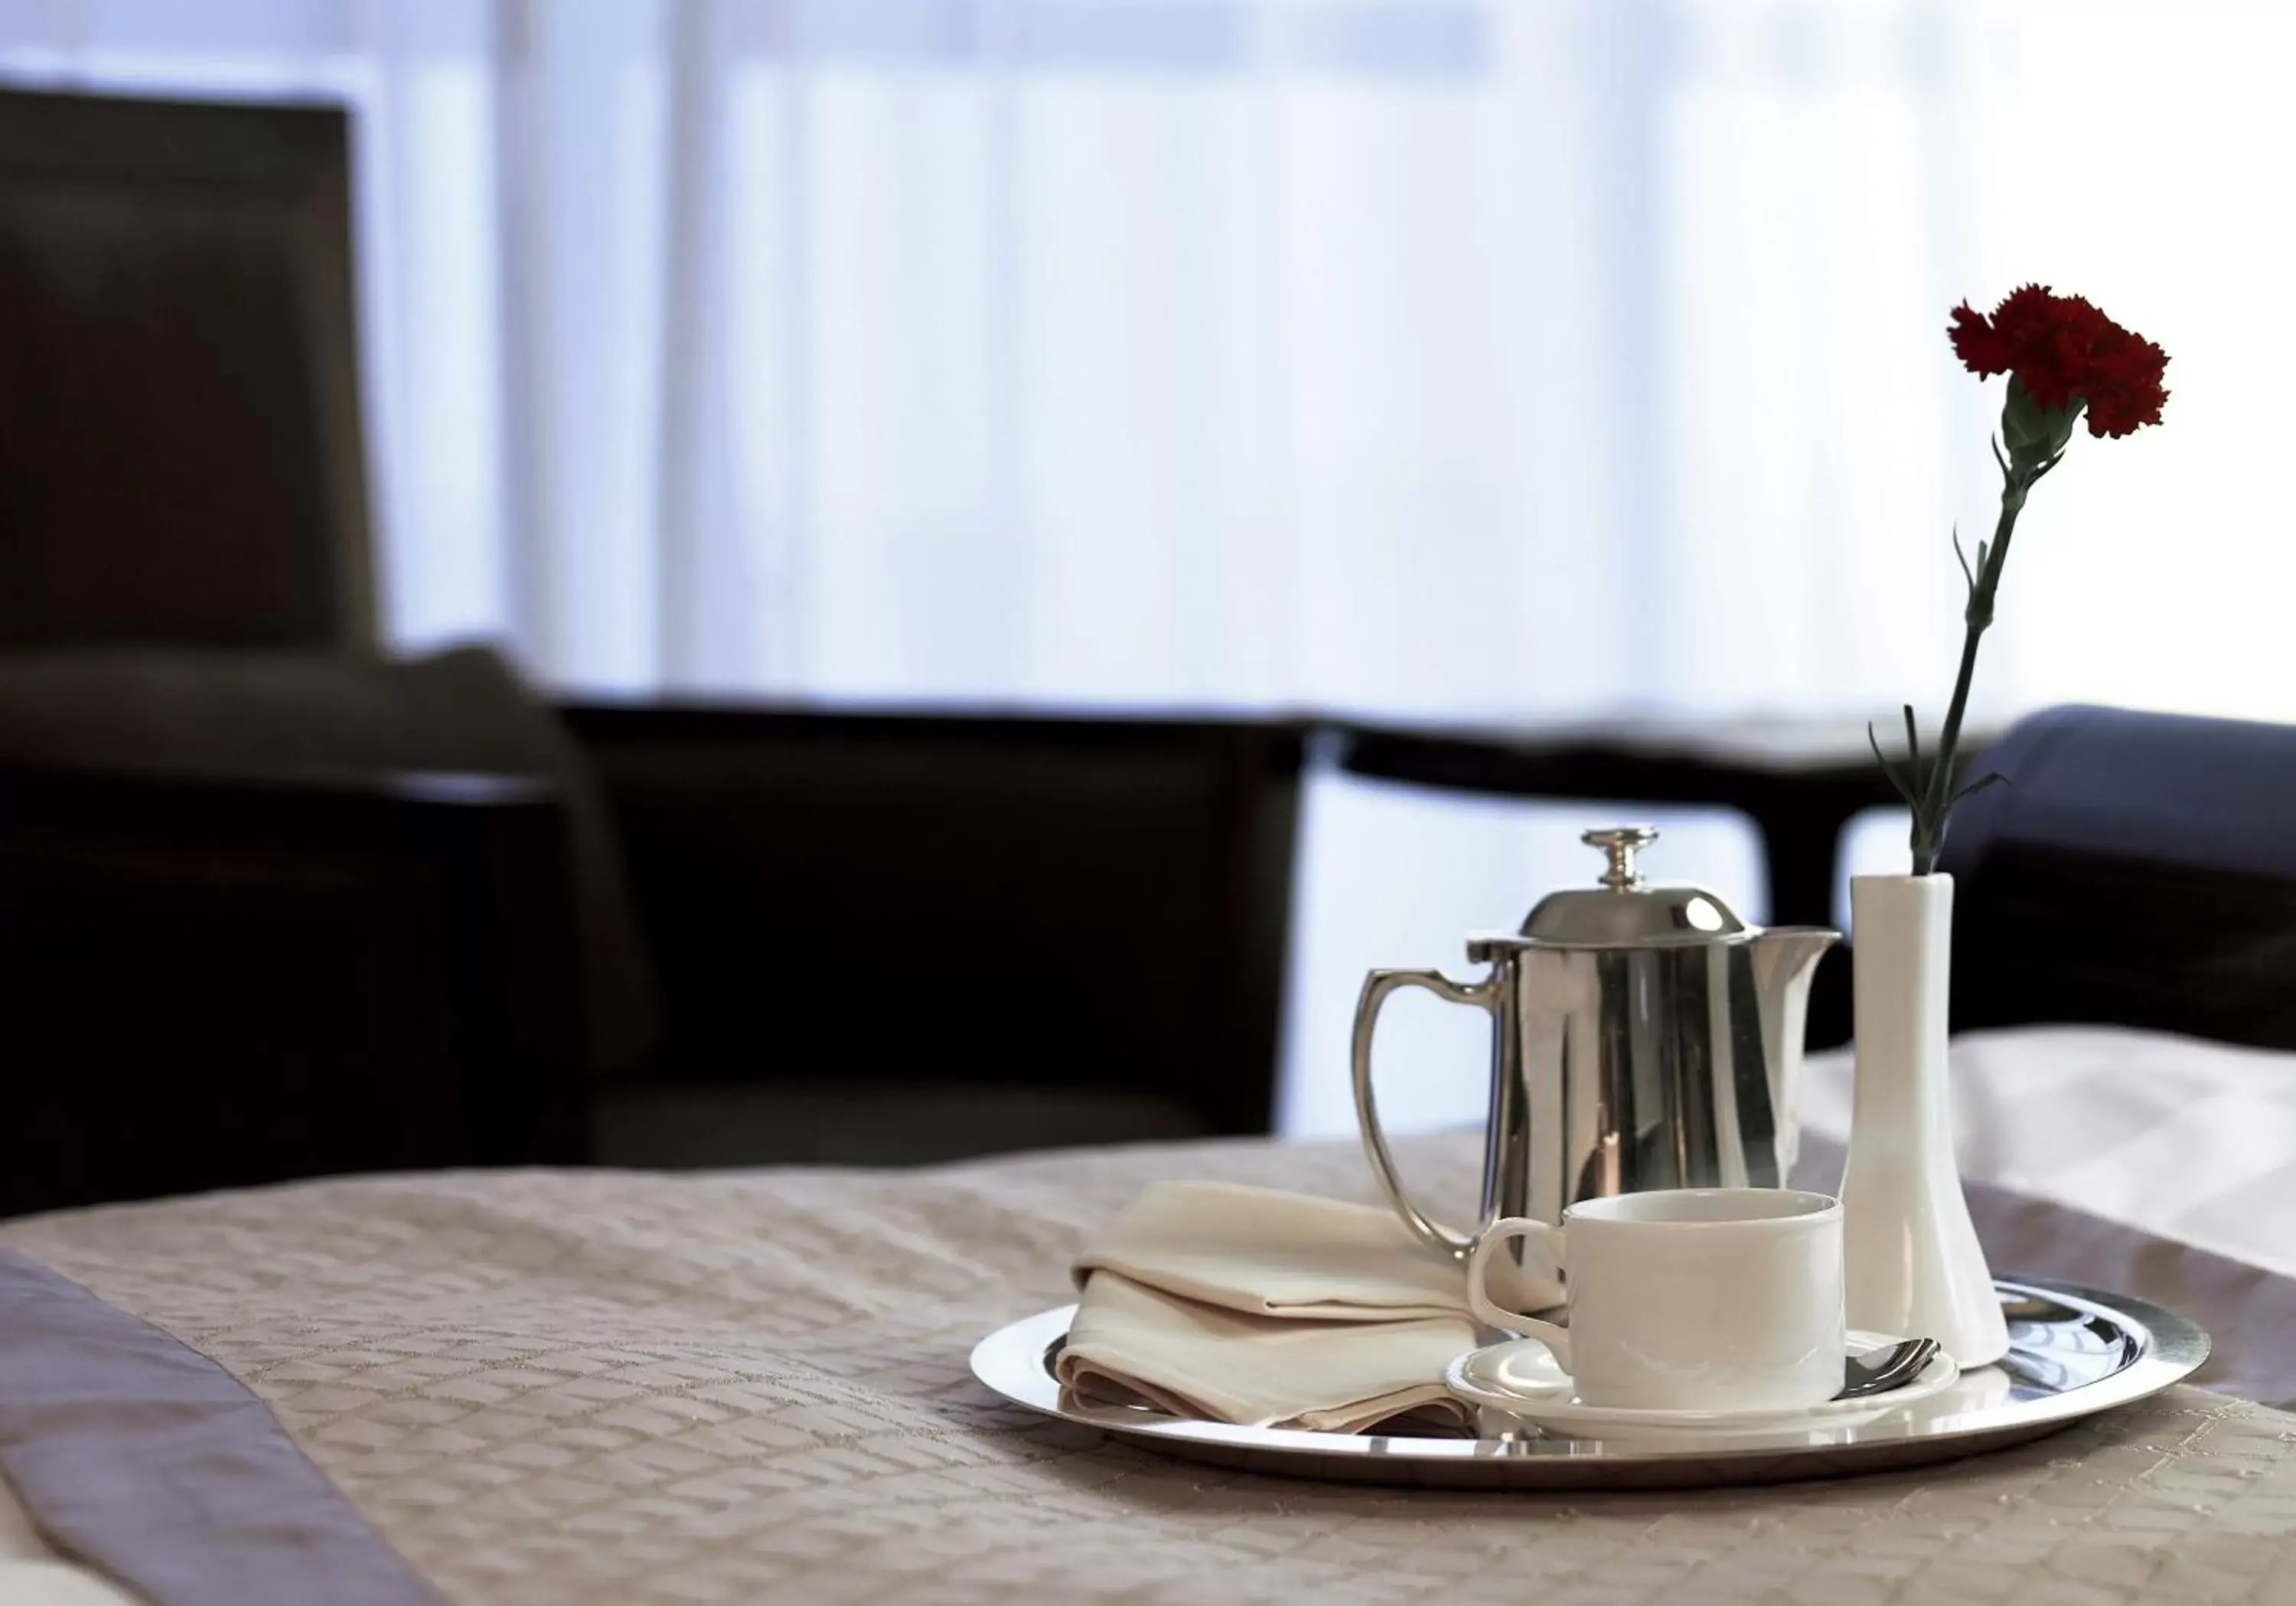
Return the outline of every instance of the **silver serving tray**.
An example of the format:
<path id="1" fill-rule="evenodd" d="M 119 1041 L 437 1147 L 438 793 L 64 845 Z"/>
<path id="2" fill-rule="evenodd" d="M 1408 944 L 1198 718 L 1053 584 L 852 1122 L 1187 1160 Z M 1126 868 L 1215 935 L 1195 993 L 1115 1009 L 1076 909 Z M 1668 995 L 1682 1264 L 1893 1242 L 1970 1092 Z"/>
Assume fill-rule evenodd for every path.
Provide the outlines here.
<path id="1" fill-rule="evenodd" d="M 2187 1319 L 2143 1301 L 2043 1280 L 1996 1280 L 2012 1338 L 2003 1362 L 1967 1372 L 1949 1389 L 1881 1419 L 1831 1429 L 1740 1435 L 1702 1431 L 1673 1439 L 1638 1437 L 1628 1442 L 1549 1436 L 1510 1415 L 1484 1412 L 1480 1438 L 1354 1435 L 1240 1426 L 1174 1417 L 1152 1409 L 1083 1402 L 1063 1393 L 1050 1370 L 1077 1307 L 1068 1305 L 1015 1322 L 985 1338 L 972 1353 L 973 1375 L 1000 1396 L 1032 1411 L 1198 1461 L 1291 1476 L 1422 1486 L 1563 1488 L 1702 1487 L 1819 1478 L 1939 1462 L 2036 1438 L 2088 1416 L 2144 1398 L 2188 1376 L 2209 1356 L 2210 1337 Z"/>

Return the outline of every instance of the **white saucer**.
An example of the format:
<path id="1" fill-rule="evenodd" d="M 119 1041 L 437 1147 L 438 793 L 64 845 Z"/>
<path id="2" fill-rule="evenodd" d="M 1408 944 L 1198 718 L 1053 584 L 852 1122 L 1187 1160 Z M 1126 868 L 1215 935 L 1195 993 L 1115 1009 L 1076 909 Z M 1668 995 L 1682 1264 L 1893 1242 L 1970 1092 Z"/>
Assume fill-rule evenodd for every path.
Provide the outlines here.
<path id="1" fill-rule="evenodd" d="M 1481 1347 L 1460 1356 L 1446 1370 L 1445 1383 L 1452 1393 L 1469 1403 L 1505 1412 L 1569 1437 L 1610 1439 L 1691 1432 L 1768 1433 L 1839 1429 L 1870 1421 L 1950 1388 L 1960 1375 L 1955 1362 L 1943 1352 L 1909 1382 L 1887 1393 L 1792 1408 L 1683 1410 L 1602 1406 L 1578 1401 L 1570 1380 L 1545 1344 L 1529 1338 Z M 1847 1335 L 1849 1353 L 1859 1354 L 1899 1341 L 1888 1336 L 1854 1330 Z"/>

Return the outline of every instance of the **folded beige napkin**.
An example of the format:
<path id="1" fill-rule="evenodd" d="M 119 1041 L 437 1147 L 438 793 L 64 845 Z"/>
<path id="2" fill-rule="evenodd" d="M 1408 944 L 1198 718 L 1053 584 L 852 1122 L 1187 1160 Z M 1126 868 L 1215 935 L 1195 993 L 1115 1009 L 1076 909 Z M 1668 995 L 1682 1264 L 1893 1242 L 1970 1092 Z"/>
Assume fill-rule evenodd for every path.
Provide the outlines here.
<path id="1" fill-rule="evenodd" d="M 1176 1413 L 1244 1424 L 1356 1432 L 1408 1418 L 1414 1431 L 1472 1432 L 1472 1413 L 1441 1387 L 1444 1367 L 1478 1342 L 1459 1268 L 1419 1247 L 1390 1213 L 1340 1201 L 1228 1183 L 1170 1182 L 1147 1187 L 1075 1266 L 1081 1302 L 1055 1370 L 1062 1385 L 1087 1398 L 1146 1403 Z"/>

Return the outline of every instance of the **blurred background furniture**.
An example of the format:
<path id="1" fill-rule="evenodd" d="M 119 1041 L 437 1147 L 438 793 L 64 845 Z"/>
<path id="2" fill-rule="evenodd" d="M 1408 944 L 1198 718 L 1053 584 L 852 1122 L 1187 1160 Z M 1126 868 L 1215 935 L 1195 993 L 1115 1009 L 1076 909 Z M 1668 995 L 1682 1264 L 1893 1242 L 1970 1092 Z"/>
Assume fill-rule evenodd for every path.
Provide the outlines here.
<path id="1" fill-rule="evenodd" d="M 1711 804 L 1742 811 L 1761 834 L 1773 922 L 1827 920 L 1843 823 L 1889 796 L 1853 726 L 1633 723 L 1479 731 L 1341 720 L 1147 718 L 547 703 L 484 648 L 393 661 L 375 652 L 340 112 L 308 107 L 194 105 L 0 91 L 0 1210 L 357 1169 L 597 1158 L 644 1165 L 919 1160 L 1044 1144 L 1267 1131 L 1281 1027 L 1302 770 L 1310 745 L 1346 772 L 1457 795 Z M 2019 781 L 1969 805 L 1948 849 L 1963 882 L 1956 1024 L 2098 1019 L 2282 1044 L 2292 1028 L 2277 992 L 2296 930 L 2280 828 L 2292 732 L 2075 709 L 2021 725 L 1993 760 Z M 1848 966 L 1829 961 L 1812 995 L 1813 1044 L 1848 1035 Z"/>
<path id="2" fill-rule="evenodd" d="M 1956 813 L 1941 867 L 1957 877 L 1953 1026 L 1957 1031 L 2022 1025 L 2097 1024 L 2162 1030 L 2255 1047 L 2296 1048 L 2296 728 L 2091 706 L 2063 706 L 2031 715 L 2001 735 L 1972 734 L 1966 775 L 1998 770 L 2011 782 L 1975 795 Z M 1613 724 L 1485 731 L 1341 722 L 1336 761 L 1349 772 L 1436 790 L 1482 795 L 1703 803 L 1739 811 L 1757 827 L 1764 850 L 1771 922 L 1830 922 L 1844 828 L 1857 813 L 1897 801 L 1866 751 L 1864 727 L 1817 721 L 1734 725 L 1622 721 Z M 1820 966 L 1810 1001 L 1810 1047 L 1821 1050 L 1849 1041 L 1854 935 L 1843 958 Z"/>
<path id="3" fill-rule="evenodd" d="M 1972 774 L 1997 769 L 2014 784 L 1988 788 L 1956 813 L 1940 864 L 1956 877 L 1953 1017 L 1956 1031 L 2015 1025 L 2084 1023 L 2150 1028 L 2255 1047 L 2296 1049 L 2296 728 L 2079 705 L 2046 710 L 2018 723 L 1972 766 Z"/>
<path id="4" fill-rule="evenodd" d="M 1824 925 L 1833 922 L 1843 831 L 1857 814 L 1898 801 L 1874 763 L 1864 724 L 1842 721 L 1686 721 L 1623 719 L 1601 723 L 1560 723 L 1514 730 L 1433 728 L 1348 721 L 1339 723 L 1337 762 L 1349 772 L 1430 788 L 1488 795 L 1706 804 L 1732 809 L 1755 826 L 1764 855 L 1769 925 Z"/>
<path id="5" fill-rule="evenodd" d="M 0 540 L 0 648 L 152 641 L 212 647 L 371 647 L 375 630 L 352 282 L 346 116 L 339 107 L 185 103 L 0 90 L 0 432 L 6 539 Z"/>
<path id="6" fill-rule="evenodd" d="M 339 107 L 198 103 L 0 91 L 0 696 L 4 944 L 5 1207 L 22 1208 L 361 1166 L 579 1157 L 587 1089 L 650 1058 L 650 991 L 594 795 L 563 731 L 498 658 L 477 649 L 398 663 L 377 655 L 352 276 L 347 117 Z"/>
<path id="7" fill-rule="evenodd" d="M 375 656 L 351 278 L 345 116 L 338 110 L 0 93 L 0 745 L 8 1019 L 0 1056 L 21 1097 L 0 1141 L 10 1209 L 357 1168 L 581 1158 L 596 1152 L 647 1164 L 934 1157 L 1037 1143 L 1266 1130 L 1281 1000 L 1301 737 L 1283 722 L 842 716 L 804 712 L 578 708 L 562 721 L 492 653 L 471 648 L 406 663 Z M 655 963 L 673 1006 L 666 1026 L 652 1008 Z"/>
<path id="8" fill-rule="evenodd" d="M 565 872 L 564 811 L 545 787 L 504 777 L 406 774 L 360 780 L 3 766 L 0 781 L 0 1215 L 340 1172 L 581 1158 L 586 1083 L 571 882 Z"/>
<path id="9" fill-rule="evenodd" d="M 1833 925 L 1846 831 L 1857 814 L 1899 801 L 1874 762 L 1864 724 L 1836 720 L 1692 722 L 1624 718 L 1611 721 L 1483 730 L 1348 721 L 1337 726 L 1336 762 L 1349 773 L 1435 791 L 1491 797 L 1575 799 L 1618 803 L 1697 804 L 1729 810 L 1751 822 L 1760 842 L 1768 925 Z M 1827 959 L 1813 976 L 1808 1017 L 1809 1044 L 1823 1050 L 1848 1042 L 1851 1028 L 1849 968 L 1839 959 Z M 1970 748 L 1982 746 L 1984 736 L 1972 732 Z"/>
<path id="10" fill-rule="evenodd" d="M 618 820 L 636 908 L 661 989 L 664 1028 L 658 1075 L 607 1091 L 599 1109 L 598 1157 L 628 1165 L 913 1161 L 1054 1144 L 1268 1131 L 1283 995 L 1302 738 L 1290 723 L 589 706 L 564 711 Z"/>
<path id="11" fill-rule="evenodd" d="M 1289 725 L 584 707 L 565 712 L 586 762 L 557 775 L 298 769 L 293 744 L 209 770 L 161 762 L 0 762 L 0 1052 L 9 1108 L 0 1129 L 0 1213 L 357 1169 L 589 1160 L 672 1166 L 801 1161 L 907 1162 L 1063 1143 L 1266 1132 L 1277 1054 L 1301 736 Z M 601 1053 L 629 1047 L 627 1019 L 599 1008 L 578 833 L 592 766 L 619 827 L 609 846 L 665 1005 L 641 1064 Z M 0 759 L 24 736 L 0 671 Z"/>

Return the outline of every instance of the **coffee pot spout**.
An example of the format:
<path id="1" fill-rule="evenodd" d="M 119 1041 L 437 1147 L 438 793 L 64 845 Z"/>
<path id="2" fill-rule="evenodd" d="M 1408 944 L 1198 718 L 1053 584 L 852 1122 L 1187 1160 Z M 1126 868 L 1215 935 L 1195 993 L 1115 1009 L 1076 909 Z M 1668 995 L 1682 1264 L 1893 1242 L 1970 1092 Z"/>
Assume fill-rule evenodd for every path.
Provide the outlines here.
<path id="1" fill-rule="evenodd" d="M 1820 959 L 1842 938 L 1841 933 L 1824 927 L 1765 928 L 1755 935 L 1750 946 L 1762 1038 L 1779 1138 L 1781 1181 L 1790 1170 L 1798 1151 L 1797 1094 L 1800 1070 L 1804 1051 L 1810 984 Z"/>
<path id="2" fill-rule="evenodd" d="M 1752 952 L 1757 986 L 1766 1015 L 1775 1001 L 1781 1008 L 1790 1008 L 1799 1013 L 1806 1009 L 1808 985 L 1818 960 L 1842 938 L 1840 932 L 1817 926 L 1764 928 L 1753 937 Z"/>

